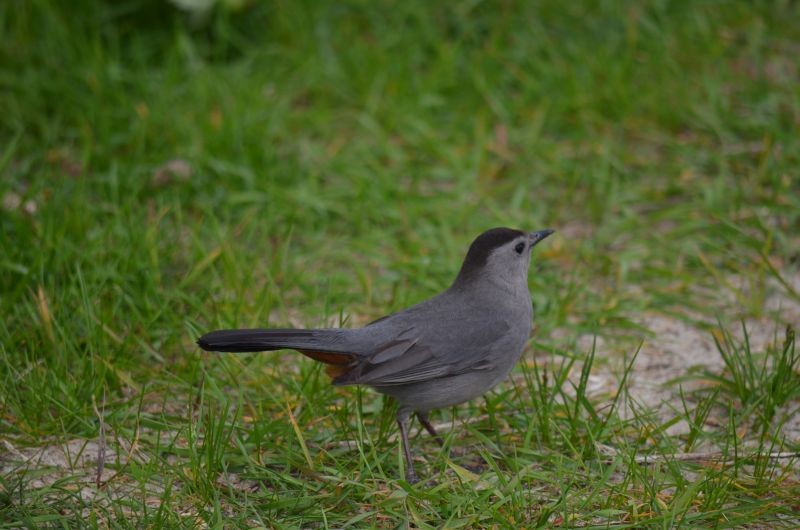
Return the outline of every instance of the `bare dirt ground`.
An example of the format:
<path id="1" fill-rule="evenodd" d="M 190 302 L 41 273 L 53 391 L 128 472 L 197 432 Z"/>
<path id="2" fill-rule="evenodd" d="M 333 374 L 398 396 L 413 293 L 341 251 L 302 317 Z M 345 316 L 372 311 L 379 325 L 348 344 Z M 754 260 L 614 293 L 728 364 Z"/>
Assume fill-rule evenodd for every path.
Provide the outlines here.
<path id="1" fill-rule="evenodd" d="M 638 402 L 667 416 L 672 409 L 680 410 L 679 387 L 689 391 L 710 383 L 704 380 L 673 382 L 690 372 L 697 374 L 707 372 L 718 374 L 725 370 L 725 364 L 718 350 L 711 332 L 676 317 L 654 314 L 644 314 L 638 322 L 652 332 L 653 336 L 645 340 L 637 357 L 628 391 L 631 397 Z M 785 326 L 792 325 L 796 330 L 800 321 L 800 301 L 787 295 L 785 289 L 776 282 L 770 285 L 770 291 L 765 300 L 763 316 L 757 319 L 743 319 L 743 326 L 729 330 L 736 340 L 743 341 L 745 328 L 751 351 L 761 353 L 770 348 L 779 348 L 783 345 Z M 800 441 L 800 420 L 795 416 L 788 421 L 783 430 L 789 440 L 796 442 Z M 688 428 L 684 421 L 671 427 L 667 434 L 683 434 Z M 796 293 L 800 288 L 800 273 L 791 278 L 790 282 Z M 797 409 L 798 403 L 788 405 L 787 410 Z M 716 327 L 717 322 L 704 322 L 710 327 Z"/>

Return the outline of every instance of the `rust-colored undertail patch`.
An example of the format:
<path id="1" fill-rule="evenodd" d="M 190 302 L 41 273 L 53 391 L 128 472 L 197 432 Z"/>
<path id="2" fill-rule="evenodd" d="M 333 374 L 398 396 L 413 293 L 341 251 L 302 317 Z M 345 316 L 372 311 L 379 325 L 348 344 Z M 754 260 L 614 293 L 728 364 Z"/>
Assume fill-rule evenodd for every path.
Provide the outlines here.
<path id="1" fill-rule="evenodd" d="M 325 372 L 331 379 L 335 379 L 345 374 L 350 370 L 350 366 L 334 365 L 329 364 L 325 366 Z"/>
<path id="2" fill-rule="evenodd" d="M 326 374 L 332 378 L 338 377 L 346 373 L 350 370 L 352 361 L 354 360 L 354 355 L 347 353 L 324 352 L 307 350 L 297 350 L 301 353 L 312 359 L 326 364 L 325 370 Z"/>

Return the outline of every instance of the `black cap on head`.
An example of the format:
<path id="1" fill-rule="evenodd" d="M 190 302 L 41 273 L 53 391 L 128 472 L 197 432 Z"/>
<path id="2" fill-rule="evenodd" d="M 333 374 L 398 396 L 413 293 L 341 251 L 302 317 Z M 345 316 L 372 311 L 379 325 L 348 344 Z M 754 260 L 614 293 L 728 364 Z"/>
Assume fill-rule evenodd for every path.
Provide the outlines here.
<path id="1" fill-rule="evenodd" d="M 477 237 L 470 246 L 459 273 L 458 278 L 464 278 L 468 276 L 473 272 L 480 269 L 486 264 L 489 254 L 496 248 L 503 245 L 516 238 L 525 235 L 525 232 L 509 228 L 499 227 L 488 230 Z"/>

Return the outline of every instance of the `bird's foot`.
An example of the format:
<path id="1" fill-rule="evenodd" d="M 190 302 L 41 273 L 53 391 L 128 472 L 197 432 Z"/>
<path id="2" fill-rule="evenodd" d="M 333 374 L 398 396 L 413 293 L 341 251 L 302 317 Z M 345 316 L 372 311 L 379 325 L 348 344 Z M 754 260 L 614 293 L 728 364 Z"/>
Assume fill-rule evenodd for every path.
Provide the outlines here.
<path id="1" fill-rule="evenodd" d="M 419 482 L 420 480 L 414 470 L 410 468 L 406 471 L 405 476 L 407 482 L 411 484 L 414 484 Z"/>

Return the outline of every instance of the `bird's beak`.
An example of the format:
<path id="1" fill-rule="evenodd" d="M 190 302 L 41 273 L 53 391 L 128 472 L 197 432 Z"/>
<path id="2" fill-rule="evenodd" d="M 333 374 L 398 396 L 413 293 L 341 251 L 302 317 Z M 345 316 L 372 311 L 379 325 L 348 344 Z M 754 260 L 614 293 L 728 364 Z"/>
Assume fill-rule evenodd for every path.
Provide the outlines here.
<path id="1" fill-rule="evenodd" d="M 546 238 L 555 231 L 551 229 L 545 229 L 537 231 L 528 234 L 529 239 L 531 248 Z"/>

